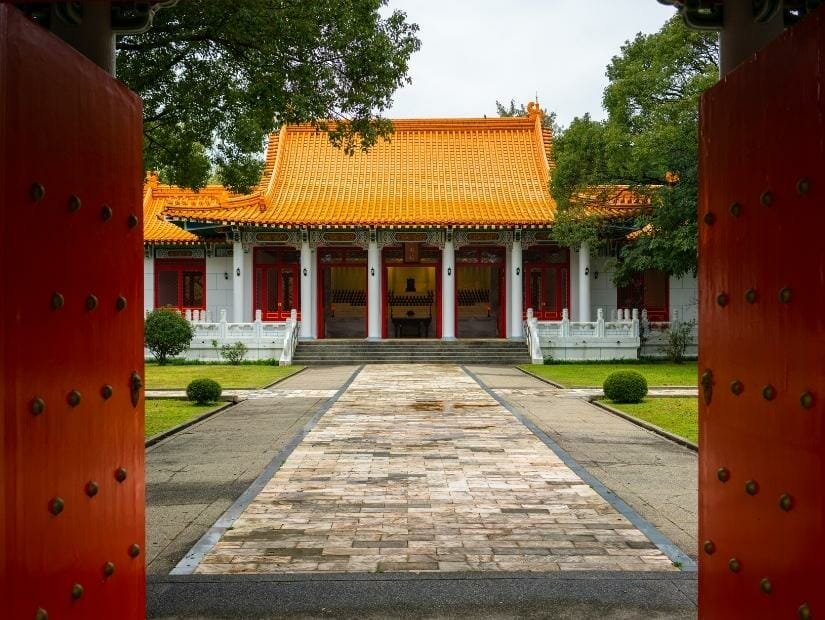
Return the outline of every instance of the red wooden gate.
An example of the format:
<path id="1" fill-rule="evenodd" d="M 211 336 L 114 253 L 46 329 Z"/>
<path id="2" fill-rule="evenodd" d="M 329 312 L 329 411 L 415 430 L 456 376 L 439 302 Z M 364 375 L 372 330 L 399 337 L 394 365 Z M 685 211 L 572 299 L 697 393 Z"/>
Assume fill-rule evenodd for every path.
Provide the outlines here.
<path id="1" fill-rule="evenodd" d="M 7 5 L 0 7 L 0 232 L 3 273 L 0 301 L 0 377 L 2 455 L 0 459 L 0 581 L 4 590 L 0 614 L 6 618 L 142 618 L 144 613 L 144 508 L 142 362 L 142 319 L 141 104 L 126 88 L 69 47 Z"/>
<path id="2" fill-rule="evenodd" d="M 728 76 L 703 96 L 701 132 L 700 247 L 701 340 L 700 347 L 700 611 L 703 618 L 825 618 L 825 323 L 825 111 L 824 86 L 825 27 L 821 10 L 810 16 Z"/>

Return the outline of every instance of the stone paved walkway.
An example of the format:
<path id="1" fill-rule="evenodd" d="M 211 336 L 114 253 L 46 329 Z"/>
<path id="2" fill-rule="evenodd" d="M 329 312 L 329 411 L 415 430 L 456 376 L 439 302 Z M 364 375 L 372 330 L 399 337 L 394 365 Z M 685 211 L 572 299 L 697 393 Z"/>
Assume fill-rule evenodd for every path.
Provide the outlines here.
<path id="1" fill-rule="evenodd" d="M 196 573 L 246 573 L 432 571 L 674 570 L 670 560 L 638 530 L 562 462 L 559 457 L 458 367 L 415 365 L 366 366 L 197 567 Z"/>
<path id="2" fill-rule="evenodd" d="M 605 412 L 567 390 L 557 390 L 514 368 L 468 367 L 485 385 L 507 400 L 511 407 L 535 423 L 591 474 L 608 487 L 692 558 L 697 556 L 698 503 L 697 454 L 615 415 Z"/>
<path id="3" fill-rule="evenodd" d="M 355 366 L 308 369 L 286 379 L 279 386 L 287 399 L 269 397 L 249 400 L 215 415 L 164 440 L 148 449 L 146 455 L 147 534 L 146 549 L 147 568 L 150 574 L 167 574 L 197 541 L 250 485 L 284 445 L 288 443 L 330 397 L 334 395 L 357 370 Z"/>

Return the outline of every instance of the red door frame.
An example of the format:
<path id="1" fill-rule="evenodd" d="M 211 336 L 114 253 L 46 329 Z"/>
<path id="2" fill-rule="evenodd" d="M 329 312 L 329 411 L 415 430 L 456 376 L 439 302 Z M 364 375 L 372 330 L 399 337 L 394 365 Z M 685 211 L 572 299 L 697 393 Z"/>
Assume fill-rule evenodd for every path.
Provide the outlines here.
<path id="1" fill-rule="evenodd" d="M 723 618 L 825 618 L 825 526 L 825 357 L 822 350 L 825 289 L 821 286 L 825 259 L 820 231 L 825 227 L 825 144 L 825 113 L 823 59 L 825 55 L 825 11 L 819 7 L 738 66 L 701 96 L 698 226 L 699 358 L 699 617 L 708 620 Z"/>
<path id="2" fill-rule="evenodd" d="M 283 301 L 282 297 L 283 289 L 281 285 L 281 275 L 285 269 L 292 273 L 294 298 L 293 305 L 300 320 L 300 309 L 301 305 L 300 296 L 299 263 L 281 261 L 279 255 L 279 260 L 273 263 L 258 262 L 258 258 L 261 251 L 276 251 L 280 254 L 289 251 L 295 251 L 291 248 L 270 247 L 265 246 L 253 248 L 253 267 L 252 278 L 253 300 L 253 319 L 256 311 L 260 308 L 263 321 L 283 321 L 289 319 L 291 315 L 291 310 L 279 310 L 271 312 L 265 310 L 265 305 L 258 296 L 268 289 L 268 276 L 267 271 L 274 270 L 279 274 L 276 284 L 277 290 L 278 307 L 281 308 Z M 259 291 L 257 280 L 259 271 L 262 271 L 262 284 Z"/>
<path id="3" fill-rule="evenodd" d="M 4 283 L 8 292 L 0 302 L 3 336 L 0 340 L 0 434 L 3 443 L 0 452 L 0 615 L 6 618 L 99 619 L 137 620 L 145 618 L 145 496 L 143 299 L 142 108 L 139 97 L 12 5 L 0 4 L 0 200 Z M 36 214 L 40 246 L 34 252 L 24 231 Z"/>
<path id="4" fill-rule="evenodd" d="M 364 289 L 367 301 L 364 320 L 365 326 L 365 334 L 368 335 L 369 331 L 369 312 L 368 289 L 368 266 L 367 262 L 352 262 L 346 260 L 347 251 L 356 249 L 360 250 L 363 248 L 353 247 L 334 247 L 326 246 L 324 247 L 319 247 L 316 253 L 316 261 L 315 268 L 318 275 L 316 279 L 317 305 L 317 327 L 318 339 L 325 339 L 324 294 L 324 275 L 323 270 L 330 269 L 336 267 L 363 267 L 364 273 Z M 342 262 L 333 264 L 321 264 L 321 250 L 329 251 L 330 250 L 343 252 L 344 256 Z"/>
<path id="5" fill-rule="evenodd" d="M 206 264 L 204 258 L 187 258 L 165 259 L 159 258 L 154 260 L 154 307 L 159 309 L 159 274 L 162 272 L 177 272 L 178 276 L 177 297 L 177 304 L 174 306 L 181 312 L 188 310 L 205 310 L 207 306 L 207 291 Z M 202 275 L 202 284 L 203 288 L 202 303 L 200 306 L 185 306 L 183 303 L 183 275 L 184 271 L 199 271 Z"/>
<path id="6" fill-rule="evenodd" d="M 561 320 L 563 309 L 570 307 L 570 254 L 568 248 L 559 248 L 555 246 L 531 246 L 533 247 L 544 248 L 549 251 L 553 249 L 564 251 L 567 259 L 563 262 L 538 261 L 533 263 L 523 260 L 521 265 L 524 275 L 522 313 L 526 316 L 526 310 L 529 306 L 528 302 L 531 298 L 532 291 L 530 273 L 530 269 L 553 269 L 559 272 L 566 269 L 566 274 L 557 273 L 556 282 L 556 297 L 559 307 L 555 310 L 543 310 L 539 308 L 533 308 L 535 318 L 542 320 Z M 562 295 L 562 284 L 564 284 L 564 295 Z"/>
<path id="7" fill-rule="evenodd" d="M 507 310 L 506 295 L 506 249 L 502 246 L 469 246 L 480 253 L 482 250 L 493 251 L 501 254 L 501 262 L 497 263 L 482 262 L 480 258 L 473 262 L 459 262 L 456 258 L 455 262 L 456 272 L 456 279 L 454 317 L 455 324 L 454 329 L 455 336 L 459 338 L 458 330 L 459 309 L 458 298 L 458 272 L 459 266 L 475 266 L 480 265 L 498 269 L 499 310 L 499 314 L 497 322 L 499 335 L 499 339 L 507 339 L 506 325 Z"/>
<path id="8" fill-rule="evenodd" d="M 442 314 L 441 308 L 442 290 L 442 258 L 440 253 L 436 263 L 418 261 L 414 263 L 408 262 L 386 264 L 385 251 L 393 246 L 391 246 L 381 249 L 381 271 L 382 275 L 381 292 L 381 314 L 382 320 L 381 331 L 383 340 L 388 338 L 387 322 L 388 292 L 387 281 L 388 283 L 388 268 L 396 266 L 405 267 L 434 267 L 436 271 L 436 288 L 434 300 L 436 328 L 435 330 L 436 338 L 442 338 L 442 332 L 441 318 Z"/>

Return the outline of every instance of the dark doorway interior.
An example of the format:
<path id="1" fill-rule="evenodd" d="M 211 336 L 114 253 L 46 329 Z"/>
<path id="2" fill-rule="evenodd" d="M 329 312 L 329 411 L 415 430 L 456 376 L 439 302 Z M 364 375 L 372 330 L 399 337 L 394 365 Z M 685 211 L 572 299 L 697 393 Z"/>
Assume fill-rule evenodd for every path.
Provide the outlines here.
<path id="1" fill-rule="evenodd" d="M 457 279 L 456 302 L 456 335 L 460 338 L 502 338 L 506 336 L 505 310 L 504 247 L 461 247 L 456 254 Z"/>
<path id="2" fill-rule="evenodd" d="M 321 274 L 320 283 L 320 327 L 319 332 L 323 338 L 367 338 L 367 279 L 366 270 L 367 256 L 365 250 L 358 248 L 325 248 L 318 251 Z"/>

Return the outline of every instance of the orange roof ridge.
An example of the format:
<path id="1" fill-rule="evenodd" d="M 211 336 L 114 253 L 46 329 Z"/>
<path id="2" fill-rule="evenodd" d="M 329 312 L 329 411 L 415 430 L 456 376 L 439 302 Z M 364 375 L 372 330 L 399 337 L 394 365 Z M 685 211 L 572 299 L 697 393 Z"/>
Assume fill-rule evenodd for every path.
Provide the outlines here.
<path id="1" fill-rule="evenodd" d="M 280 167 L 281 157 L 283 150 L 280 146 L 284 143 L 284 137 L 287 131 L 287 126 L 283 125 L 277 134 L 273 132 L 269 138 L 267 149 L 267 156 L 265 170 L 259 188 L 260 192 L 264 197 L 265 202 L 262 210 L 266 209 L 266 200 L 271 196 L 276 178 Z"/>
<path id="2" fill-rule="evenodd" d="M 408 118 L 386 119 L 393 123 L 394 132 L 407 131 L 437 131 L 476 128 L 488 130 L 532 127 L 534 121 L 526 117 L 466 117 L 448 118 Z M 304 123 L 287 125 L 286 128 L 290 133 L 301 132 L 324 134 L 324 130 L 314 124 Z M 328 125 L 333 125 L 339 121 L 325 121 Z"/>

